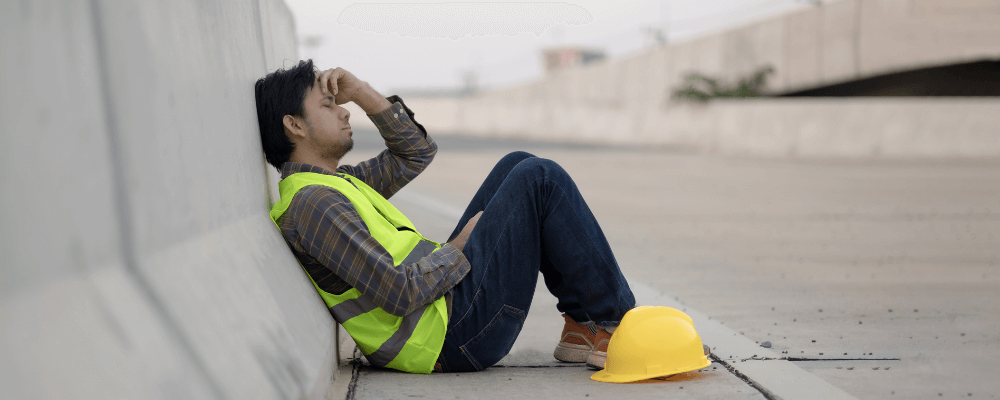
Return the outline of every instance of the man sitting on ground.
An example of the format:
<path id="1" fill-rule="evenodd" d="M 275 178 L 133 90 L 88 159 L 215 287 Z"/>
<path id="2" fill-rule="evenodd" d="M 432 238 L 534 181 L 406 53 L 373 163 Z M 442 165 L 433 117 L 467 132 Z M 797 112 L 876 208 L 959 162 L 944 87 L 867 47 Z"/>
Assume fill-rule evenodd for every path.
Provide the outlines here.
<path id="1" fill-rule="evenodd" d="M 557 309 L 564 313 L 565 327 L 554 354 L 557 359 L 603 367 L 610 334 L 636 302 L 601 229 L 570 176 L 557 163 L 522 152 L 510 153 L 499 161 L 481 185 L 447 242 L 439 244 L 420 235 L 409 220 L 386 200 L 430 165 L 438 147 L 398 96 L 383 98 L 366 83 L 340 67 L 318 72 L 310 59 L 286 70 L 280 69 L 256 81 L 255 93 L 262 144 L 267 161 L 281 172 L 280 199 L 270 212 L 290 248 L 305 269 L 336 320 L 345 327 L 372 365 L 419 373 L 477 371 L 493 365 L 509 352 L 527 315 L 540 271 L 549 290 L 558 300 Z M 355 165 L 338 165 L 341 159 L 353 146 L 350 113 L 339 105 L 354 101 L 376 125 L 388 148 L 375 157 Z"/>

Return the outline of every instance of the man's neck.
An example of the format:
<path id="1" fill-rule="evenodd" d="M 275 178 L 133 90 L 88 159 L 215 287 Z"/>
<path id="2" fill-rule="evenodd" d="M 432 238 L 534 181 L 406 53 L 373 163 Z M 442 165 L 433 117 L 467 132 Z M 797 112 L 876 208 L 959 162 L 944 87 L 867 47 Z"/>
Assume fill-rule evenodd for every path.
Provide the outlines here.
<path id="1" fill-rule="evenodd" d="M 336 172 L 336 169 L 339 164 L 339 159 L 329 160 L 317 156 L 309 155 L 300 155 L 293 153 L 289 160 L 291 162 L 295 162 L 317 166 L 325 169 L 331 172 Z"/>

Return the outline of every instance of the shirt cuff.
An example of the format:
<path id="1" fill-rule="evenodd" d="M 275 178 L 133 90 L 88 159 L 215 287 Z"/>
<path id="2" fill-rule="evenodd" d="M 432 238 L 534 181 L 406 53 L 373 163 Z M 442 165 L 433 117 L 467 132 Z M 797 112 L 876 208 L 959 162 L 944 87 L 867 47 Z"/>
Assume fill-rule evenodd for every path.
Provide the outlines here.
<path id="1" fill-rule="evenodd" d="M 392 104 L 387 108 L 377 113 L 368 116 L 378 129 L 381 132 L 389 131 L 394 132 L 399 132 L 415 126 L 422 133 L 426 136 L 426 131 L 422 125 L 413 119 L 414 115 L 413 111 L 408 108 L 400 97 L 396 95 L 393 95 L 385 98 Z"/>
<path id="2" fill-rule="evenodd" d="M 454 273 L 453 278 L 455 278 L 452 286 L 462 280 L 471 268 L 471 264 L 460 249 L 449 243 L 444 243 L 439 249 L 433 252 L 448 261 L 446 263 L 454 268 Z"/>

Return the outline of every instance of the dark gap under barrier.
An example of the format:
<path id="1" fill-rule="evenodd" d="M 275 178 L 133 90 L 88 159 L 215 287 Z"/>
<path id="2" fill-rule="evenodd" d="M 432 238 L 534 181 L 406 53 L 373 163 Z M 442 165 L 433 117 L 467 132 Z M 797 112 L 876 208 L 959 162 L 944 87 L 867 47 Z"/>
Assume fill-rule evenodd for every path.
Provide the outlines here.
<path id="1" fill-rule="evenodd" d="M 896 96 L 967 97 L 1000 96 L 1000 61 L 983 60 L 978 61 L 919 69 L 886 74 L 838 84 L 781 94 L 776 97 L 885 97 Z"/>

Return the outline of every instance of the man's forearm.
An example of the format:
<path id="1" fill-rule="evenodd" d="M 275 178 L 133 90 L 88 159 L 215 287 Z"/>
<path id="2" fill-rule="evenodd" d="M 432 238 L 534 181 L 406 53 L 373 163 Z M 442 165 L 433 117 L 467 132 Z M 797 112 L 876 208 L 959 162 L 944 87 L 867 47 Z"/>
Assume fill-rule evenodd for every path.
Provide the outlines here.
<path id="1" fill-rule="evenodd" d="M 360 90 L 353 101 L 369 115 L 373 115 L 382 111 L 391 106 L 391 103 L 383 97 L 366 82 L 365 82 L 364 87 Z"/>
<path id="2" fill-rule="evenodd" d="M 351 175 L 362 180 L 387 199 L 420 174 L 433 159 L 437 151 L 437 145 L 417 122 L 410 117 L 414 113 L 409 110 L 400 98 L 394 95 L 385 100 L 391 105 L 376 114 L 367 115 L 385 141 L 387 149 L 375 157 L 356 165 L 340 165 L 337 171 Z"/>

